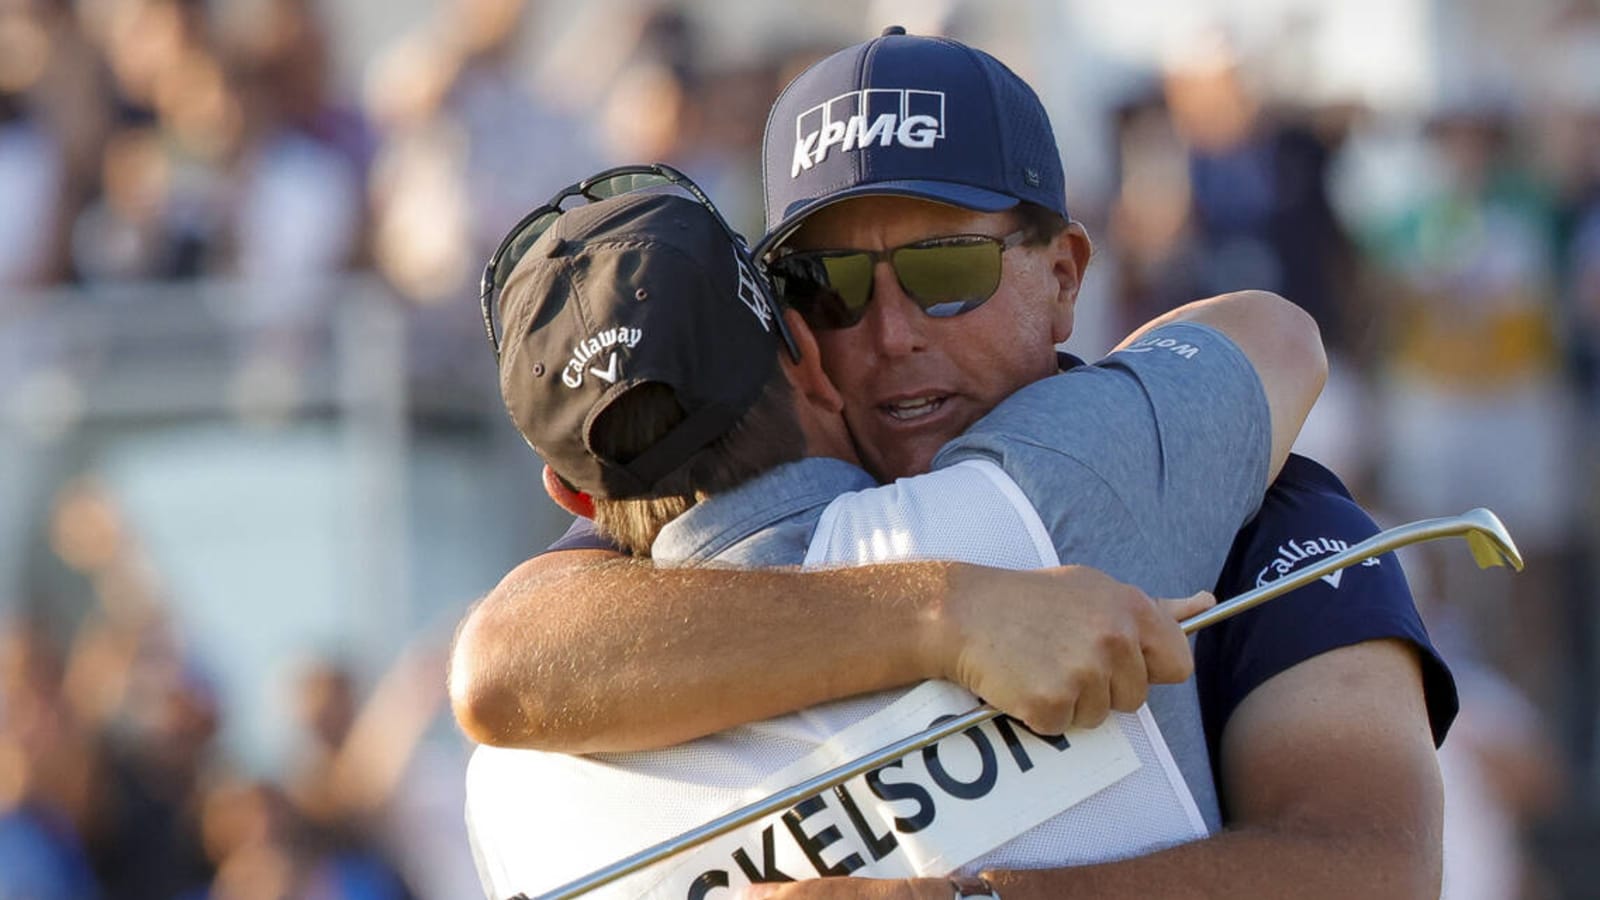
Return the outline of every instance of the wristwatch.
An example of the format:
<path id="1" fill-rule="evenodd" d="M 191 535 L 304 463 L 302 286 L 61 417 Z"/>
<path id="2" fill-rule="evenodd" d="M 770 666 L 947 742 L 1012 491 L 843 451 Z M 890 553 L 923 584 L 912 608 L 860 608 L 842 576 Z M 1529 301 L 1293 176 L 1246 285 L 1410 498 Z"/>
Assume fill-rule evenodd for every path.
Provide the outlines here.
<path id="1" fill-rule="evenodd" d="M 964 900 L 964 898 L 986 898 L 986 900 L 1001 900 L 999 893 L 986 879 L 980 876 L 966 876 L 956 875 L 949 878 L 950 882 L 954 890 L 953 900 Z"/>

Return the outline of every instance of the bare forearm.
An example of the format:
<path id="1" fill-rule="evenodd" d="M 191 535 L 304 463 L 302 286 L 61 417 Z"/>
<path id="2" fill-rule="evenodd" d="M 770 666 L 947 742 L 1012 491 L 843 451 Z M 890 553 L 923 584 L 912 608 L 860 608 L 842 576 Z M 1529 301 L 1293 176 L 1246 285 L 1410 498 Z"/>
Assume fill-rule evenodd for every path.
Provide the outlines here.
<path id="1" fill-rule="evenodd" d="M 550 571 L 518 569 L 499 586 L 465 622 L 454 653 L 451 686 L 457 717 L 470 736 L 484 743 L 577 752 L 659 747 L 836 698 L 910 683 L 938 674 L 928 671 L 925 625 L 954 568 L 943 562 L 810 573 L 652 568 L 648 563 L 616 559 Z"/>
<path id="2" fill-rule="evenodd" d="M 1199 898 L 1221 897 L 1438 898 L 1442 863 L 1442 790 L 1414 651 L 1398 641 L 1374 641 L 1327 652 L 1284 671 L 1253 691 L 1231 716 L 1221 745 L 1222 787 L 1237 825 L 1216 837 L 1135 859 L 1063 871 L 996 873 L 995 882 L 1013 887 L 1002 892 L 1007 899 L 1061 896 Z"/>
<path id="3" fill-rule="evenodd" d="M 1313 830 L 1255 828 L 1225 833 L 1206 840 L 1123 861 L 1066 869 L 985 873 L 1006 900 L 1053 900 L 1060 897 L 1135 898 L 1161 897 L 1170 900 L 1198 900 L 1293 896 L 1305 900 L 1320 898 L 1438 898 L 1440 864 L 1436 838 L 1410 833 L 1323 833 Z"/>
<path id="4" fill-rule="evenodd" d="M 1111 708 L 1130 712 L 1143 703 L 1150 682 L 1181 682 L 1192 673 L 1192 656 L 1177 621 L 1210 606 L 1209 594 L 1160 602 L 1091 568 L 1071 566 L 1029 572 L 938 562 L 914 562 L 819 571 L 669 569 L 601 553 L 547 554 L 514 570 L 464 622 L 452 657 L 451 696 L 457 719 L 468 735 L 483 743 L 580 753 L 653 749 L 839 698 L 940 678 L 955 681 L 1043 734 L 1098 725 Z"/>
<path id="5" fill-rule="evenodd" d="M 1005 900 L 1056 900 L 1082 897 L 1103 900 L 1199 900 L 1271 897 L 1341 900 L 1353 897 L 1404 900 L 1437 900 L 1441 888 L 1437 833 L 1431 839 L 1414 833 L 1257 827 L 1228 832 L 1216 837 L 1117 862 L 1056 869 L 988 871 L 983 874 Z M 748 896 L 762 900 L 949 900 L 952 891 L 946 878 L 920 878 L 903 881 L 860 878 L 831 878 L 752 888 Z"/>
<path id="6" fill-rule="evenodd" d="M 1414 650 L 1401 641 L 1381 639 L 1336 649 L 1306 660 L 1273 677 L 1251 692 L 1230 717 L 1223 734 L 1221 787 L 1235 825 L 1216 837 L 1121 861 L 1071 868 L 984 873 L 1007 900 L 1090 897 L 1183 899 L 1252 897 L 1339 898 L 1438 898 L 1441 886 L 1443 790 L 1427 717 L 1419 665 Z M 944 879 L 898 881 L 840 878 L 786 884 L 754 893 L 763 900 L 948 900 L 951 889 Z"/>

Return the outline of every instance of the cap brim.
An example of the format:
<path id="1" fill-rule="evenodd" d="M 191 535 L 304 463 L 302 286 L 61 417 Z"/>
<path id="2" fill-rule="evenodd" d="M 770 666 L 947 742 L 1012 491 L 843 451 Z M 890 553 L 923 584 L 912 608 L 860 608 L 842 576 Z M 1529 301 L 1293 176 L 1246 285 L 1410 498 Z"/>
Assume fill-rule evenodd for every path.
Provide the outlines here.
<path id="1" fill-rule="evenodd" d="M 759 260 L 793 234 L 807 217 L 825 207 L 850 199 L 869 196 L 896 196 L 927 200 L 981 212 L 999 212 L 1015 208 L 1021 201 L 1016 197 L 981 188 L 948 182 L 910 179 L 885 181 L 862 185 L 797 204 L 784 214 L 783 219 L 760 240 L 753 251 Z"/>

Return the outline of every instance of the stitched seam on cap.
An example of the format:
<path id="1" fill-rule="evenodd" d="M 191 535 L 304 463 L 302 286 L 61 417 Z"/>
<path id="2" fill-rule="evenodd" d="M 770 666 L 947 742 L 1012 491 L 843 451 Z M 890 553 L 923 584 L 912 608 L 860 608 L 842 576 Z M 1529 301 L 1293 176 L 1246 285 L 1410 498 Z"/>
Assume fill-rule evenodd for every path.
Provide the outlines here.
<path id="1" fill-rule="evenodd" d="M 585 255 L 583 250 L 564 260 L 564 272 L 570 284 L 573 303 L 577 310 L 577 315 L 582 332 L 577 338 L 580 343 L 595 330 L 587 305 L 587 297 L 584 291 L 584 267 L 579 265 L 579 260 Z"/>
<path id="2" fill-rule="evenodd" d="M 880 37 L 869 44 L 867 51 L 861 54 L 857 64 L 853 88 L 858 92 L 866 90 L 866 74 L 875 62 L 875 58 L 886 38 Z M 859 184 L 873 175 L 867 168 L 871 153 L 865 150 L 860 150 L 851 154 L 849 158 L 855 173 L 854 178 L 848 183 Z M 858 112 L 865 117 L 864 98 L 859 103 Z"/>
<path id="3" fill-rule="evenodd" d="M 1000 174 L 1005 193 L 1014 197 L 1021 193 L 1013 187 L 1011 170 L 1013 163 L 1009 131 L 1002 120 L 998 91 L 994 78 L 994 67 L 983 58 L 975 48 L 960 45 L 965 50 L 969 62 L 977 67 L 981 78 L 986 86 L 992 114 L 995 120 L 994 127 L 999 153 Z"/>

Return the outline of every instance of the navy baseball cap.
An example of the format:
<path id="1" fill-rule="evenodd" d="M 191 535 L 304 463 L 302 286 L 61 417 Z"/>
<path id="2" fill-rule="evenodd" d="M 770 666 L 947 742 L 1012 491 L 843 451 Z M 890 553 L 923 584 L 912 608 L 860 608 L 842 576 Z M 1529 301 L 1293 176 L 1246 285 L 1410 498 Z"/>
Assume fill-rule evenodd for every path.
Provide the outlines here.
<path id="1" fill-rule="evenodd" d="M 1046 112 L 1034 90 L 991 55 L 951 39 L 908 35 L 896 25 L 879 37 L 838 52 L 813 65 L 791 82 L 775 103 L 765 131 L 763 172 L 767 232 L 756 248 L 759 257 L 779 244 L 810 214 L 829 204 L 858 196 L 887 195 L 920 198 L 984 212 L 999 212 L 1027 201 L 1068 217 L 1061 159 Z"/>

